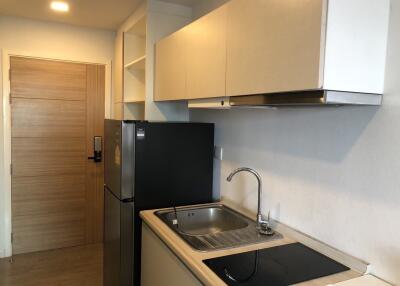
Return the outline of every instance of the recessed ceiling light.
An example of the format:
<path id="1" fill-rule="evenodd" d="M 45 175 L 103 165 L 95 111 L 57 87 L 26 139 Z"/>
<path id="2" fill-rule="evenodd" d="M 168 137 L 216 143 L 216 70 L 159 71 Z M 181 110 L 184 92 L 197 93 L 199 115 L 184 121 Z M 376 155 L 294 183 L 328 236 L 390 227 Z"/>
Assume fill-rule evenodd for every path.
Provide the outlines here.
<path id="1" fill-rule="evenodd" d="M 53 1 L 50 6 L 51 8 L 52 9 L 59 12 L 68 12 L 69 10 L 69 4 L 65 2 L 57 1 Z"/>

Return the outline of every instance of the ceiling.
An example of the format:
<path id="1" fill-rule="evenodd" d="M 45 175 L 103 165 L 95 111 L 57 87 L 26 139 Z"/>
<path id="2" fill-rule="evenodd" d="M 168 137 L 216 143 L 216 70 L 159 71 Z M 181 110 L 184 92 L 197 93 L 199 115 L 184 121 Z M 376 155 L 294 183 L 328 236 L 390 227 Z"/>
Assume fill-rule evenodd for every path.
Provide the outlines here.
<path id="1" fill-rule="evenodd" d="M 45 21 L 50 21 L 75 25 L 112 30 L 116 30 L 125 19 L 129 17 L 143 0 L 62 0 L 69 3 L 71 10 L 67 13 L 59 13 L 54 11 L 49 8 L 51 0 L 0 0 L 0 15 L 15 16 Z M 160 0 L 162 1 L 192 7 L 205 0 Z"/>
<path id="2" fill-rule="evenodd" d="M 70 11 L 67 13 L 57 13 L 49 8 L 51 0 L 0 0 L 0 14 L 3 15 L 24 17 L 38 20 L 59 22 L 76 25 L 113 30 L 116 30 L 119 26 L 132 13 L 142 0 L 64 0 L 70 4 Z M 195 0 L 172 0 L 170 2 L 192 2 Z"/>

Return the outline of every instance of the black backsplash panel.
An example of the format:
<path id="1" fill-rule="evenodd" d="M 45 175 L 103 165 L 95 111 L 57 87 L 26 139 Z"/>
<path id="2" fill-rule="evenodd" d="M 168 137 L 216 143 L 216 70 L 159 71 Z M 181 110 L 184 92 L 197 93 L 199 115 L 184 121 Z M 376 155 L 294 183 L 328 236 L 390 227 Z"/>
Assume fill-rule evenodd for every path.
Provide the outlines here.
<path id="1" fill-rule="evenodd" d="M 228 285 L 259 286 L 282 286 L 295 284 L 350 270 L 349 268 L 307 247 L 300 243 L 291 244 L 238 254 L 206 260 L 203 262 L 213 271 Z"/>

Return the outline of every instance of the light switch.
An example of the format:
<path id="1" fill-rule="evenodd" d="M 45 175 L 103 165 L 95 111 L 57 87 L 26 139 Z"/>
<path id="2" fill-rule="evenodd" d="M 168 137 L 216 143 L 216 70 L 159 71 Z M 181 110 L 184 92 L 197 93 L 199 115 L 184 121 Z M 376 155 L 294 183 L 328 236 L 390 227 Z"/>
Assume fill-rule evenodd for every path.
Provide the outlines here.
<path id="1" fill-rule="evenodd" d="M 221 161 L 223 160 L 223 148 L 219 146 L 215 146 L 214 149 L 214 158 Z"/>

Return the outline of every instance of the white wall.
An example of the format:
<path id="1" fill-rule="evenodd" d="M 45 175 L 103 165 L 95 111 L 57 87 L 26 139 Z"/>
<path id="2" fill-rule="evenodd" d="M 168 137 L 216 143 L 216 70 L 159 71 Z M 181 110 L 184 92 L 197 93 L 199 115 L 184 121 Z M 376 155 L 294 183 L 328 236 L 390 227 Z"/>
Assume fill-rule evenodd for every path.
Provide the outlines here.
<path id="1" fill-rule="evenodd" d="M 263 211 L 271 209 L 273 217 L 339 249 L 371 263 L 373 273 L 400 286 L 400 79 L 400 0 L 392 0 L 392 8 L 384 104 L 380 107 L 286 108 L 274 110 L 191 111 L 191 120 L 216 122 L 216 144 L 225 148 L 224 160 L 221 164 L 219 187 L 224 200 L 254 212 L 256 208 L 256 188 L 255 179 L 250 175 L 238 174 L 230 184 L 224 180 L 231 170 L 240 166 L 254 167 L 262 174 L 264 182 L 264 192 Z M 194 15 L 200 15 L 201 11 L 194 9 Z M 216 1 L 211 1 L 211 7 Z"/>
<path id="2" fill-rule="evenodd" d="M 106 31 L 96 29 L 82 28 L 61 24 L 50 23 L 11 17 L 0 16 L 0 49 L 5 49 L 13 52 L 33 55 L 37 57 L 66 59 L 76 61 L 99 63 L 109 62 L 113 59 L 114 49 L 114 32 Z M 2 100 L 0 100 L 0 257 L 9 255 L 9 240 L 10 238 L 7 227 L 10 217 L 9 210 L 10 198 L 3 185 L 4 179 L 4 170 L 3 143 Z M 0 67 L 0 82 L 2 78 L 2 70 Z M 2 87 L 0 90 L 0 99 L 2 99 Z"/>

